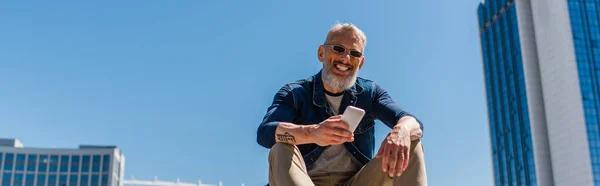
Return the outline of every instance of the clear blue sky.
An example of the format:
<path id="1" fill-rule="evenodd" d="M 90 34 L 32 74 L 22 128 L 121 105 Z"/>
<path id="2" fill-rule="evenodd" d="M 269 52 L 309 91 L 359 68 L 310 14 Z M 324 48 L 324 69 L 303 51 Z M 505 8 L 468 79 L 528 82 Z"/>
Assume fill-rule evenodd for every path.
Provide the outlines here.
<path id="1" fill-rule="evenodd" d="M 326 32 L 335 21 L 355 23 L 367 33 L 366 60 L 360 75 L 378 82 L 407 110 L 419 117 L 425 123 L 424 144 L 430 185 L 492 185 L 492 172 L 476 12 L 479 0 L 448 1 L 444 0 L 367 2 L 363 1 L 181 1 L 132 0 L 128 1 L 38 1 L 34 2 L 7 1 L 0 3 L 0 138 L 18 138 L 28 147 L 62 147 L 75 148 L 80 144 L 118 145 L 127 157 L 125 176 L 148 180 L 158 175 L 159 179 L 194 182 L 200 179 L 205 183 L 217 184 L 220 180 L 226 185 L 261 185 L 268 181 L 268 151 L 256 143 L 256 130 L 275 92 L 285 83 L 313 75 L 322 67 L 317 58 L 317 47 L 324 41 Z M 378 122 L 376 130 L 378 144 L 389 129 Z"/>

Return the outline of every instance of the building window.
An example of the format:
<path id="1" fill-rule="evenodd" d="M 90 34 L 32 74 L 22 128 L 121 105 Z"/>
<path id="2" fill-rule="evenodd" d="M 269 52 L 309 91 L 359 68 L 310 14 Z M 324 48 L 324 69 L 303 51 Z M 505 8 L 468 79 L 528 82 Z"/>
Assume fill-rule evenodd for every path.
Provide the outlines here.
<path id="1" fill-rule="evenodd" d="M 71 157 L 71 167 L 70 172 L 79 172 L 80 156 L 76 156 L 76 155 Z"/>
<path id="2" fill-rule="evenodd" d="M 99 185 L 99 176 L 97 174 L 93 174 L 91 177 L 91 184 L 92 186 L 97 185 Z"/>
<path id="3" fill-rule="evenodd" d="M 63 186 L 67 184 L 67 175 L 59 175 L 59 186 Z"/>
<path id="4" fill-rule="evenodd" d="M 92 171 L 95 172 L 100 172 L 101 162 L 101 156 L 99 155 L 95 155 L 93 156 L 92 167 Z"/>
<path id="5" fill-rule="evenodd" d="M 47 171 L 48 163 L 49 159 L 48 161 L 48 156 L 46 155 L 40 155 L 39 158 L 38 168 L 38 172 L 45 172 Z"/>
<path id="6" fill-rule="evenodd" d="M 57 178 L 57 176 L 55 175 L 49 175 L 48 178 L 48 185 L 52 185 L 56 184 Z"/>
<path id="7" fill-rule="evenodd" d="M 58 155 L 52 155 L 50 158 L 50 164 L 49 171 L 52 172 L 57 172 L 58 170 Z"/>
<path id="8" fill-rule="evenodd" d="M 24 171 L 25 169 L 25 154 L 17 154 L 17 159 L 15 169 L 17 171 Z"/>
<path id="9" fill-rule="evenodd" d="M 38 174 L 37 177 L 37 183 L 38 185 L 42 184 L 40 185 L 45 185 L 46 183 L 46 175 L 44 174 Z"/>
<path id="10" fill-rule="evenodd" d="M 62 155 L 60 158 L 60 172 L 68 172 L 69 162 L 69 156 L 67 155 Z"/>
<path id="11" fill-rule="evenodd" d="M 71 174 L 69 177 L 69 185 L 77 185 L 78 183 L 78 175 L 74 174 Z"/>
<path id="12" fill-rule="evenodd" d="M 12 171 L 13 168 L 14 154 L 10 153 L 8 153 L 5 155 L 4 166 L 4 170 L 11 171 Z"/>
<path id="13" fill-rule="evenodd" d="M 111 157 L 110 155 L 104 155 L 103 158 L 102 165 L 103 163 L 102 171 L 105 172 L 109 172 L 110 169 Z"/>
<path id="14" fill-rule="evenodd" d="M 84 185 L 86 186 L 90 184 L 88 184 L 89 182 L 89 174 L 82 174 L 80 179 L 81 183 L 80 185 Z"/>
<path id="15" fill-rule="evenodd" d="M 27 158 L 28 159 L 27 162 L 27 171 L 34 172 L 35 172 L 35 170 L 37 162 L 37 155 L 35 154 L 29 154 Z"/>
<path id="16" fill-rule="evenodd" d="M 82 158 L 82 172 L 89 172 L 90 166 L 90 162 L 91 160 L 90 155 L 84 155 Z"/>
<path id="17" fill-rule="evenodd" d="M 34 177 L 35 179 L 35 175 L 33 174 L 27 174 L 25 180 L 25 184 L 28 185 L 33 185 L 35 180 Z"/>
<path id="18" fill-rule="evenodd" d="M 102 173 L 102 178 L 101 182 L 105 184 L 106 183 L 108 183 L 108 174 L 104 173 L 103 175 Z"/>
<path id="19" fill-rule="evenodd" d="M 10 184 L 10 183 L 12 179 L 11 177 L 12 177 L 11 173 L 6 173 L 6 172 L 2 174 L 2 182 L 3 186 L 5 184 Z"/>

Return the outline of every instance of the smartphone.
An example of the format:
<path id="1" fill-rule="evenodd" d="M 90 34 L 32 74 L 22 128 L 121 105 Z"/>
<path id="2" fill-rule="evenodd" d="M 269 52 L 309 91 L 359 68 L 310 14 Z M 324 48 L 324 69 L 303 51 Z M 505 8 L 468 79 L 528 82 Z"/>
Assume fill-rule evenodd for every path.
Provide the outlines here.
<path id="1" fill-rule="evenodd" d="M 342 121 L 346 122 L 349 126 L 349 130 L 352 132 L 354 132 L 358 126 L 363 117 L 365 113 L 366 112 L 362 109 L 357 107 L 352 106 L 348 106 L 345 110 L 341 118 Z"/>

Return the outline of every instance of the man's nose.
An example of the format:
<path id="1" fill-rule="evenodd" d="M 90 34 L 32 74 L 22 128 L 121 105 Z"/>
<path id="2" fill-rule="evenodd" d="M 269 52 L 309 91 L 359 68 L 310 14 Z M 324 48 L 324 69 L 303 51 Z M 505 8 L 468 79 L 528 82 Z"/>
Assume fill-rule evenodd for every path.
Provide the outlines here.
<path id="1" fill-rule="evenodd" d="M 336 60 L 342 63 L 345 64 L 349 63 L 349 57 L 346 56 L 348 55 L 343 55 Z"/>
<path id="2" fill-rule="evenodd" d="M 345 52 L 340 56 L 344 59 L 344 62 L 348 62 L 350 60 L 351 56 L 350 57 L 350 52 L 347 51 Z"/>

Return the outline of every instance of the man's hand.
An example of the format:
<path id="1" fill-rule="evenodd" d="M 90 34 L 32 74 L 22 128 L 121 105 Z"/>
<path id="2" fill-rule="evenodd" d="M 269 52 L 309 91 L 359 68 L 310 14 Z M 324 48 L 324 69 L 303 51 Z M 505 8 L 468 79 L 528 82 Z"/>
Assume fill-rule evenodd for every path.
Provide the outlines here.
<path id="1" fill-rule="evenodd" d="M 336 115 L 338 116 L 333 116 L 318 124 L 311 130 L 309 136 L 314 139 L 311 140 L 320 146 L 324 146 L 340 144 L 347 142 L 351 142 L 354 141 L 354 137 L 353 133 L 349 131 L 349 126 L 345 122 L 341 120 L 341 115 Z"/>
<path id="2" fill-rule="evenodd" d="M 381 145 L 379 150 L 375 157 L 378 158 L 382 157 L 382 168 L 384 172 L 387 172 L 390 177 L 401 176 L 402 172 L 407 168 L 409 158 L 411 142 L 411 137 L 409 129 L 404 125 L 396 125 L 384 140 Z"/>

